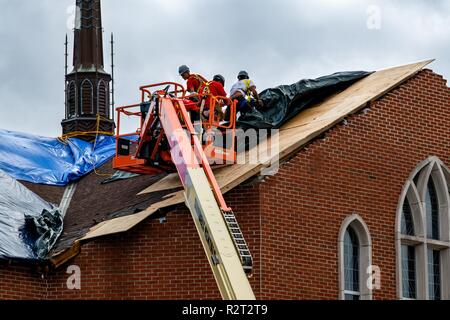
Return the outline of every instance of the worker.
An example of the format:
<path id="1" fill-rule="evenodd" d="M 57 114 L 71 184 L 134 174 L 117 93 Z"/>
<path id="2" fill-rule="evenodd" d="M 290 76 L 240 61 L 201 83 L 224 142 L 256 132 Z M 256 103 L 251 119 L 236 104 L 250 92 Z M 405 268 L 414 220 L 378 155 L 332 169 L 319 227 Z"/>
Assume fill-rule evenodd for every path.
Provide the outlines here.
<path id="1" fill-rule="evenodd" d="M 200 109 L 201 109 L 202 115 L 205 119 L 209 119 L 211 104 L 212 97 L 222 97 L 226 98 L 227 94 L 224 88 L 225 84 L 225 79 L 222 75 L 218 74 L 213 77 L 213 81 L 205 83 L 200 87 L 199 92 L 200 94 L 205 95 L 203 98 Z M 224 119 L 224 115 L 222 107 L 229 104 L 227 101 L 221 100 L 215 104 L 215 112 L 219 119 L 219 121 Z"/>
<path id="2" fill-rule="evenodd" d="M 191 121 L 193 122 L 196 132 L 200 134 L 202 130 L 201 118 L 199 110 L 200 110 L 199 106 L 200 98 L 195 94 L 198 94 L 200 88 L 204 83 L 208 83 L 206 79 L 200 75 L 190 73 L 190 69 L 187 65 L 183 65 L 179 67 L 179 74 L 183 79 L 187 81 L 187 92 L 193 94 L 193 96 L 187 96 L 185 104 L 190 114 Z"/>
<path id="3" fill-rule="evenodd" d="M 187 81 L 187 90 L 188 92 L 193 94 L 198 93 L 200 88 L 202 84 L 206 83 L 207 81 L 205 78 L 200 75 L 196 74 L 191 74 L 190 71 L 189 67 L 185 65 L 183 65 L 179 67 L 179 73 L 182 78 Z"/>
<path id="4" fill-rule="evenodd" d="M 238 101 L 237 106 L 237 112 L 244 114 L 250 111 L 254 107 L 263 107 L 264 105 L 256 89 L 256 86 L 252 80 L 251 81 L 248 74 L 245 70 L 238 73 L 238 82 L 233 85 L 230 94 L 230 99 Z"/>

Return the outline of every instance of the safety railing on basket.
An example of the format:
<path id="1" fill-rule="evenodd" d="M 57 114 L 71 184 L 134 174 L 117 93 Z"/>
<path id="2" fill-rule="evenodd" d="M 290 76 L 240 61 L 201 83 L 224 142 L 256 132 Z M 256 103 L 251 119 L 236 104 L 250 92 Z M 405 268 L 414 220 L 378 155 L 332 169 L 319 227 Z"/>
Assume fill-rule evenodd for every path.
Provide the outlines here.
<path id="1" fill-rule="evenodd" d="M 141 135 L 141 129 L 144 125 L 145 117 L 141 108 L 144 103 L 150 103 L 155 96 L 163 98 L 169 98 L 175 101 L 182 101 L 188 111 L 195 111 L 201 113 L 202 127 L 207 131 L 211 129 L 217 129 L 222 131 L 233 130 L 233 137 L 236 126 L 236 115 L 237 101 L 224 96 L 214 96 L 210 94 L 188 94 L 181 84 L 174 82 L 163 82 L 140 87 L 141 97 L 141 103 L 120 107 L 116 109 L 117 113 L 117 128 L 116 139 L 124 138 L 136 135 Z M 140 118 L 140 124 L 134 133 L 121 133 L 121 116 L 126 116 L 130 117 L 135 116 Z M 179 107 L 179 103 L 175 103 L 174 107 Z M 229 110 L 222 111 L 225 106 Z M 182 126 L 186 127 L 183 120 Z"/>

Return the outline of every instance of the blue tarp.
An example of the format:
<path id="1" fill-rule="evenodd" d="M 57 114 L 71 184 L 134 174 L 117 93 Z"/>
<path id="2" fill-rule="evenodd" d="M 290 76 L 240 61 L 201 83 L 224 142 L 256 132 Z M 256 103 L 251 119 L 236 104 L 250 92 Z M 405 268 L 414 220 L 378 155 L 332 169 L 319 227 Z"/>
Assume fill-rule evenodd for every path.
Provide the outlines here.
<path id="1" fill-rule="evenodd" d="M 29 134 L 10 131 L 0 129 L 0 169 L 15 179 L 39 184 L 43 184 L 63 186 L 91 172 L 102 165 L 109 160 L 115 155 L 116 150 L 114 137 L 106 136 L 99 136 L 96 143 L 91 143 L 75 138 L 68 139 L 67 143 L 64 143 L 55 138 L 48 138 Z"/>

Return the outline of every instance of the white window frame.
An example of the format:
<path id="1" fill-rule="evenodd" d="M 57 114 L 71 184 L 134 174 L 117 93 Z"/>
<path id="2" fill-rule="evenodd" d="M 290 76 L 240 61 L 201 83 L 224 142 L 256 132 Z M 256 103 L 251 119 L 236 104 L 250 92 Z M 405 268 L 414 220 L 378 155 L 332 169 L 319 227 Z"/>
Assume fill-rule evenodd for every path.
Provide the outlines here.
<path id="1" fill-rule="evenodd" d="M 345 294 L 360 294 L 360 300 L 371 300 L 373 297 L 371 288 L 368 287 L 367 283 L 370 275 L 366 272 L 372 264 L 372 241 L 368 227 L 362 218 L 357 214 L 353 214 L 344 219 L 339 232 L 338 243 L 338 250 L 339 296 L 339 300 L 345 300 Z M 345 279 L 344 246 L 345 231 L 350 227 L 352 227 L 356 234 L 359 242 L 359 282 L 360 288 L 359 292 L 349 291 L 345 290 Z"/>
<path id="2" fill-rule="evenodd" d="M 450 171 L 439 158 L 432 156 L 418 165 L 409 177 L 402 190 L 397 208 L 396 227 L 396 256 L 397 284 L 397 295 L 399 299 L 406 300 L 411 300 L 403 297 L 402 274 L 401 247 L 403 244 L 416 246 L 416 298 L 419 300 L 425 300 L 429 299 L 428 285 L 428 249 L 441 250 L 440 268 L 441 266 L 441 300 L 450 300 L 450 196 L 449 192 L 450 186 Z M 425 198 L 428 182 L 431 177 L 432 178 L 436 189 L 439 205 L 440 240 L 435 240 L 427 238 L 427 216 Z M 413 218 L 415 235 L 411 236 L 401 234 L 401 222 L 403 210 L 403 203 L 406 197 L 408 198 L 411 208 Z M 414 180 L 418 175 L 417 186 Z"/>

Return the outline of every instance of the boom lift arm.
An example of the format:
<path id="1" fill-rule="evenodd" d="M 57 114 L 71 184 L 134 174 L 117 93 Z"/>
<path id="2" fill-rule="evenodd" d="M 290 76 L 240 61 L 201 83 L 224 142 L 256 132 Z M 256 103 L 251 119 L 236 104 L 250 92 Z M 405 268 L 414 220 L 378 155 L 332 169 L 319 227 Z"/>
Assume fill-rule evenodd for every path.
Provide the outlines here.
<path id="1" fill-rule="evenodd" d="M 255 296 L 249 283 L 246 273 L 251 274 L 252 268 L 252 258 L 232 209 L 227 206 L 203 148 L 192 123 L 185 105 L 184 90 L 178 89 L 179 84 L 167 83 L 176 87 L 172 97 L 168 97 L 168 89 L 153 95 L 149 106 L 143 109 L 145 97 L 144 90 L 142 96 L 141 112 L 133 115 L 141 115 L 141 125 L 139 141 L 135 155 L 124 160 L 125 155 L 119 152 L 114 160 L 114 168 L 122 170 L 141 172 L 149 164 L 146 159 L 139 159 L 144 153 L 148 156 L 150 152 L 142 152 L 149 143 L 154 149 L 150 154 L 154 155 L 156 149 L 162 145 L 162 135 L 169 145 L 170 157 L 177 171 L 185 191 L 185 202 L 190 211 L 216 281 L 223 299 L 228 300 L 254 300 Z M 121 112 L 131 115 L 134 114 L 126 110 L 134 106 L 118 108 L 118 120 Z M 179 91 L 183 91 L 181 98 L 174 97 Z M 209 113 L 214 117 L 214 102 Z M 149 85 L 140 89 L 148 90 Z M 121 148 L 120 142 L 117 150 Z"/>

